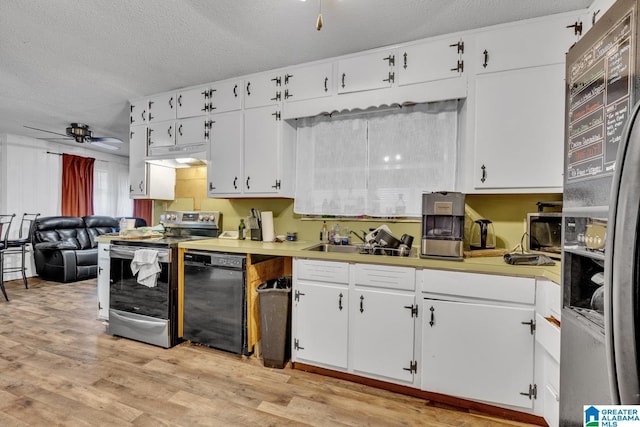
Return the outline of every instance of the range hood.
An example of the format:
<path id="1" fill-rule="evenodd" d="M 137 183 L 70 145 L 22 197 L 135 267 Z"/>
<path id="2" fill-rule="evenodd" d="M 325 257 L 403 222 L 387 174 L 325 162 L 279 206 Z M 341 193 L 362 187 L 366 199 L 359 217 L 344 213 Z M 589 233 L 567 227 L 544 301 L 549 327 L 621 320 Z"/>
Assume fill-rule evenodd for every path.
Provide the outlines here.
<path id="1" fill-rule="evenodd" d="M 198 143 L 200 144 L 178 145 L 155 147 L 149 147 L 149 155 L 145 158 L 145 162 L 173 168 L 186 168 L 194 166 L 202 166 L 207 164 L 209 156 L 209 143 Z"/>

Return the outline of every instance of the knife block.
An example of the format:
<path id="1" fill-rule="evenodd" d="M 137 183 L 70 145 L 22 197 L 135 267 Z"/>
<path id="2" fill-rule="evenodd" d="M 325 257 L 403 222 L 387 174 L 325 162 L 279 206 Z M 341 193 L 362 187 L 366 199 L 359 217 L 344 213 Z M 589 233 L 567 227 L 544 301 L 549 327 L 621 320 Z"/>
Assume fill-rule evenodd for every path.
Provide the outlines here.
<path id="1" fill-rule="evenodd" d="M 262 232 L 261 228 L 251 228 L 250 231 L 251 240 L 256 241 L 262 241 Z"/>

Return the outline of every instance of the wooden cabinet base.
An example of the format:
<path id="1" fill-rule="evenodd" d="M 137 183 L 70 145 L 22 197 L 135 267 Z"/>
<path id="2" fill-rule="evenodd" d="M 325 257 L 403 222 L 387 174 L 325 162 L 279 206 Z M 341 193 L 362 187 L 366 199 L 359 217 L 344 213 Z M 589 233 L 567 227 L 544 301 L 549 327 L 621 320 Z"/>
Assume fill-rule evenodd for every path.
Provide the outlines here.
<path id="1" fill-rule="evenodd" d="M 293 362 L 291 367 L 295 369 L 350 381 L 390 391 L 424 399 L 430 401 L 433 406 L 443 407 L 450 406 L 454 409 L 485 414 L 503 419 L 545 426 L 547 425 L 544 418 L 530 414 L 508 409 L 498 407 L 491 405 L 431 392 L 421 390 L 410 387 L 373 379 L 367 378 L 352 374 L 318 367 L 297 362 Z"/>

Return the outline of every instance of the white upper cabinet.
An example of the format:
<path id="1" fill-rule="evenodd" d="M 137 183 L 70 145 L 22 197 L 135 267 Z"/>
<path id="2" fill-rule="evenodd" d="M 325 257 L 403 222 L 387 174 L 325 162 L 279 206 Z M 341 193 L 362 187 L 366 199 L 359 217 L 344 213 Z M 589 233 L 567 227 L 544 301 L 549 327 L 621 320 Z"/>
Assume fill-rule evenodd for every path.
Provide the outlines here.
<path id="1" fill-rule="evenodd" d="M 146 189 L 147 181 L 146 177 L 147 173 L 146 164 L 144 159 L 147 154 L 147 135 L 148 129 L 146 125 L 130 126 L 129 153 L 129 185 L 130 197 L 134 198 L 146 196 Z"/>
<path id="2" fill-rule="evenodd" d="M 391 87 L 395 79 L 396 50 L 386 50 L 373 53 L 360 55 L 337 61 L 337 91 L 339 94 L 385 88 Z"/>
<path id="3" fill-rule="evenodd" d="M 148 98 L 148 122 L 158 122 L 176 119 L 176 108 L 177 102 L 175 93 L 171 92 L 172 93 L 166 93 L 154 96 Z"/>
<path id="4" fill-rule="evenodd" d="M 283 78 L 284 86 L 283 100 L 286 102 L 292 102 L 328 96 L 333 95 L 332 84 L 332 62 L 303 67 L 299 67 L 286 70 Z"/>
<path id="5" fill-rule="evenodd" d="M 148 102 L 146 98 L 143 99 L 131 101 L 130 106 L 130 126 L 134 126 L 148 123 L 147 122 L 148 116 Z"/>
<path id="6" fill-rule="evenodd" d="M 209 113 L 220 113 L 242 109 L 242 94 L 243 80 L 231 80 L 212 85 L 211 89 Z"/>
<path id="7" fill-rule="evenodd" d="M 185 118 L 203 115 L 207 114 L 208 110 L 208 96 L 210 89 L 210 85 L 206 85 L 180 91 L 177 94 L 177 118 Z"/>
<path id="8" fill-rule="evenodd" d="M 198 117 L 194 117 L 185 119 L 177 120 L 175 124 L 175 145 L 184 145 L 204 142 L 208 142 L 210 138 L 210 132 L 211 120 L 209 116 L 202 116 Z"/>
<path id="9" fill-rule="evenodd" d="M 411 84 L 435 81 L 454 78 L 459 79 L 464 75 L 464 57 L 465 43 L 462 36 L 452 36 L 447 38 L 410 45 L 399 49 L 396 68 L 398 76 L 398 85 L 402 86 Z"/>
<path id="10" fill-rule="evenodd" d="M 480 74 L 536 66 L 544 64 L 557 64 L 565 62 L 565 55 L 569 48 L 578 38 L 572 28 L 566 28 L 581 18 L 576 12 L 573 16 L 567 14 L 555 15 L 541 19 L 522 21 L 497 28 L 479 31 L 476 36 L 475 63 L 474 63 L 476 74 Z"/>
<path id="11" fill-rule="evenodd" d="M 477 76 L 476 82 L 475 137 L 476 143 L 475 166 L 473 172 L 473 184 L 475 188 L 541 188 L 552 190 L 562 189 L 564 116 L 564 64 L 555 64 Z"/>
<path id="12" fill-rule="evenodd" d="M 168 146 L 175 145 L 175 136 L 176 130 L 175 125 L 175 121 L 171 120 L 172 121 L 156 122 L 149 124 L 149 132 L 148 145 L 150 149 Z"/>
<path id="13" fill-rule="evenodd" d="M 282 101 L 283 90 L 281 74 L 276 72 L 268 72 L 262 74 L 254 75 L 249 77 L 245 80 L 244 91 L 244 104 L 245 108 L 251 108 L 277 104 Z"/>
<path id="14" fill-rule="evenodd" d="M 281 166 L 280 161 L 280 134 L 282 126 L 279 109 L 269 106 L 244 111 L 244 193 L 277 193 L 281 185 L 279 171 Z"/>
<path id="15" fill-rule="evenodd" d="M 210 127 L 210 163 L 208 169 L 208 196 L 215 196 L 219 194 L 240 194 L 242 190 L 242 183 L 243 179 L 242 168 L 243 140 L 243 113 L 239 111 L 216 115 L 212 119 Z"/>

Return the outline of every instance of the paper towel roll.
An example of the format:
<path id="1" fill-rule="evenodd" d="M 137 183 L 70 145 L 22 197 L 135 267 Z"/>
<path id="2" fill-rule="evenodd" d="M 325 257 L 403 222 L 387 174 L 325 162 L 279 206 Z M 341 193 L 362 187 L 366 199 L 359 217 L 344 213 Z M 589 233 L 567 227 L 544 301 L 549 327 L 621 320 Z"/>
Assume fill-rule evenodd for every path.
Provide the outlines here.
<path id="1" fill-rule="evenodd" d="M 264 211 L 261 213 L 262 223 L 262 233 L 263 241 L 268 242 L 272 242 L 275 238 L 275 234 L 273 220 L 273 213 L 270 211 Z"/>

